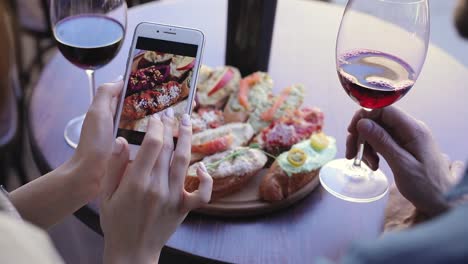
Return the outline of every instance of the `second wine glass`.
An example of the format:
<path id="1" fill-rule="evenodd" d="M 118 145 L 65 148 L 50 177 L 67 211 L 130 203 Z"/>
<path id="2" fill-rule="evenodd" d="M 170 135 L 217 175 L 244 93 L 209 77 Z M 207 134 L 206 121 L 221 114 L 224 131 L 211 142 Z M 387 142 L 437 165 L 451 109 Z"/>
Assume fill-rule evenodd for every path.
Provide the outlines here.
<path id="1" fill-rule="evenodd" d="M 366 111 L 386 107 L 401 99 L 414 85 L 420 73 L 426 57 L 429 39 L 429 8 L 427 0 L 349 0 L 344 13 L 337 38 L 336 53 L 336 68 L 341 83 L 346 93 Z M 354 202 L 370 202 L 380 199 L 387 193 L 389 185 L 386 176 L 379 170 L 373 171 L 362 161 L 365 143 L 358 139 L 359 144 L 356 158 L 352 161 L 344 159 L 335 160 L 322 167 L 320 174 L 320 180 L 323 187 L 329 192 L 339 198 Z"/>
<path id="2" fill-rule="evenodd" d="M 50 0 L 50 10 L 51 24 L 53 28 L 53 33 L 59 49 L 64 57 L 77 67 L 84 69 L 89 79 L 90 99 L 94 97 L 96 90 L 94 76 L 94 72 L 111 61 L 119 51 L 125 36 L 127 20 L 127 8 L 125 0 L 96 0 L 92 1 L 74 0 Z M 64 135 L 66 142 L 74 148 L 78 145 L 81 129 L 85 115 L 82 115 L 69 121 L 65 128 Z"/>

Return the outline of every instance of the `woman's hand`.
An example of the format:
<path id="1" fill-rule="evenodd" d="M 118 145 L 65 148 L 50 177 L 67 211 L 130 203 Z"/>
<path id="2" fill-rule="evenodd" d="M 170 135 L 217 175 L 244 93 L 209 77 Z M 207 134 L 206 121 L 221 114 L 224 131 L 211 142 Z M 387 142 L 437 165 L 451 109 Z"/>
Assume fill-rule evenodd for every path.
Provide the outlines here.
<path id="1" fill-rule="evenodd" d="M 373 169 L 377 169 L 379 161 L 378 152 L 382 155 L 388 163 L 394 175 L 396 185 L 403 196 L 411 202 L 418 210 L 429 215 L 436 215 L 446 210 L 449 206 L 442 195 L 450 188 L 450 164 L 439 149 L 428 128 L 423 122 L 417 120 L 395 107 L 389 107 L 369 112 L 362 110 L 356 113 L 348 128 L 348 133 L 346 157 L 351 160 L 356 154 L 359 135 L 366 143 L 366 148 L 363 160 Z"/>
<path id="2" fill-rule="evenodd" d="M 73 164 L 71 167 L 82 168 L 80 175 L 73 175 L 78 187 L 79 186 L 89 194 L 88 200 L 95 198 L 99 192 L 101 181 L 105 173 L 106 168 L 112 152 L 114 125 L 114 117 L 116 110 L 118 100 L 123 86 L 123 82 L 120 76 L 116 82 L 102 84 L 98 89 L 91 105 L 86 115 L 80 137 L 80 141 L 74 155 L 69 163 Z"/>
<path id="3" fill-rule="evenodd" d="M 184 115 L 179 126 L 179 135 L 177 147 L 174 151 L 172 128 L 175 122 L 172 109 L 168 109 L 162 116 L 162 122 L 156 114 L 149 122 L 146 135 L 134 161 L 129 164 L 129 151 L 127 142 L 123 138 L 119 138 L 115 141 L 114 150 L 104 183 L 104 189 L 101 207 L 101 224 L 105 238 L 105 246 L 104 259 L 105 263 L 156 263 L 162 248 L 187 215 L 189 211 L 209 202 L 212 189 L 212 180 L 203 165 L 198 168 L 197 173 L 200 180 L 199 190 L 189 193 L 184 190 L 184 181 L 190 161 L 192 128 L 189 115 Z"/>

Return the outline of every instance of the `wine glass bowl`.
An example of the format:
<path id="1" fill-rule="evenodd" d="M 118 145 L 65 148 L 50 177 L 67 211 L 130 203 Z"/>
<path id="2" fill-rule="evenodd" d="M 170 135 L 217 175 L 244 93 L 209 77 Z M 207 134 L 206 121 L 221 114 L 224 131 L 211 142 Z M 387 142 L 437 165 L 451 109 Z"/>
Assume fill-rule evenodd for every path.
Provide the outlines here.
<path id="1" fill-rule="evenodd" d="M 59 50 L 66 59 L 76 66 L 84 70 L 88 76 L 91 101 L 95 93 L 94 71 L 109 63 L 115 57 L 119 51 L 125 36 L 127 21 L 127 8 L 125 0 L 96 0 L 92 1 L 74 0 L 51 0 L 50 5 L 50 10 L 51 24 L 53 28 L 53 34 Z M 82 115 L 69 121 L 65 129 L 64 136 L 67 143 L 75 149 L 78 143 L 82 125 L 85 115 Z"/>
<path id="2" fill-rule="evenodd" d="M 427 0 L 349 0 L 344 12 L 337 39 L 336 50 L 336 69 L 343 88 L 348 95 L 365 110 L 369 111 L 391 105 L 405 96 L 414 85 L 421 71 L 427 54 L 429 38 L 429 8 Z M 373 171 L 365 164 L 361 162 L 364 151 L 364 143 L 361 139 L 359 144 L 356 158 L 352 161 L 344 159 L 334 160 L 323 167 L 319 175 L 322 186 L 332 194 L 342 199 L 354 202 L 371 202 L 381 198 L 388 192 L 388 181 L 385 175 L 379 170 Z"/>

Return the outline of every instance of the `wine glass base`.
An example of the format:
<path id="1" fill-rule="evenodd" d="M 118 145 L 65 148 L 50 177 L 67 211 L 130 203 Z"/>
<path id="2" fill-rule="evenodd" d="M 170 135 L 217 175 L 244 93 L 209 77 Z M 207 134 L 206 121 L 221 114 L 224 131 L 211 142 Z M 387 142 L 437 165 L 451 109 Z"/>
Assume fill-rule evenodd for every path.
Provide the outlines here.
<path id="1" fill-rule="evenodd" d="M 343 200 L 359 203 L 364 203 L 373 202 L 378 200 L 385 196 L 389 189 L 388 180 L 381 170 L 373 171 L 366 165 L 362 162 L 361 167 L 355 167 L 353 164 L 353 160 L 339 159 L 330 162 L 321 168 L 319 175 L 321 185 L 331 194 Z"/>
<path id="2" fill-rule="evenodd" d="M 86 115 L 82 115 L 77 117 L 76 117 L 68 122 L 65 128 L 64 135 L 65 140 L 69 146 L 73 147 L 71 148 L 76 148 L 79 142 L 81 131 L 81 130 L 85 116 Z"/>

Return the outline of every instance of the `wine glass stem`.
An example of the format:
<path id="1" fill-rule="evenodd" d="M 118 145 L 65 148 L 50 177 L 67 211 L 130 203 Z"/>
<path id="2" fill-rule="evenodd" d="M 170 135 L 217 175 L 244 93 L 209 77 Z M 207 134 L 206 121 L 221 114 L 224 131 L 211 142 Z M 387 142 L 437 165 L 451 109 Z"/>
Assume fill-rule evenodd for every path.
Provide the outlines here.
<path id="1" fill-rule="evenodd" d="M 89 82 L 90 100 L 90 104 L 91 104 L 96 93 L 95 82 L 94 70 L 89 69 L 85 71 L 88 77 Z"/>
<path id="2" fill-rule="evenodd" d="M 356 167 L 360 167 L 361 165 L 362 160 L 365 146 L 365 144 L 359 137 L 359 141 L 357 142 L 360 142 L 358 146 L 358 149 L 356 157 L 355 157 L 353 165 Z"/>
<path id="3" fill-rule="evenodd" d="M 359 136 L 358 141 L 358 149 L 357 154 L 354 160 L 353 165 L 353 166 L 357 167 L 361 167 L 361 164 L 364 152 L 365 146 L 365 142 L 366 141 L 362 140 L 361 136 Z M 372 110 L 373 109 L 364 108 L 365 107 L 361 108 L 367 112 L 370 117 Z"/>

